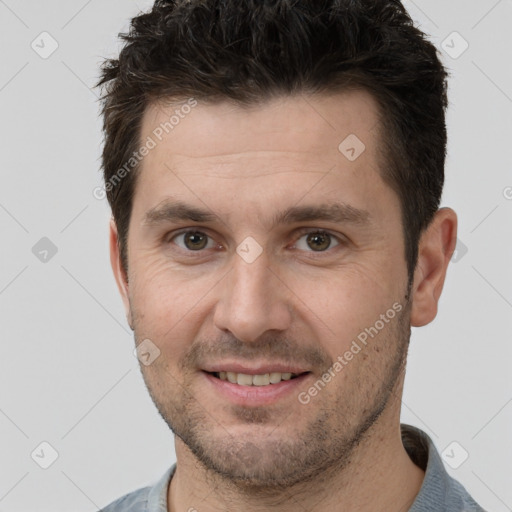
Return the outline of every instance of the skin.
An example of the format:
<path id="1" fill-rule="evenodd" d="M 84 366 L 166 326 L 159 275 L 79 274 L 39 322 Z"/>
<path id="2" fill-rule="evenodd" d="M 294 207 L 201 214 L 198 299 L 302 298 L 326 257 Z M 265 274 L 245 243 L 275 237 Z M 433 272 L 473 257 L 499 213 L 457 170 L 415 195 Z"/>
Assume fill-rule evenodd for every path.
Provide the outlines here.
<path id="1" fill-rule="evenodd" d="M 149 338 L 161 352 L 151 365 L 141 365 L 144 379 L 160 412 L 175 434 L 177 469 L 169 487 L 169 511 L 272 510 L 342 510 L 407 511 L 419 491 L 424 474 L 409 458 L 401 442 L 399 422 L 405 362 L 411 326 L 422 326 L 434 320 L 447 269 L 455 245 L 457 220 L 452 209 L 441 208 L 420 240 L 419 257 L 409 295 L 399 198 L 380 177 L 378 108 L 371 95 L 360 90 L 327 95 L 280 97 L 250 109 L 227 103 L 199 104 L 143 159 L 134 197 L 128 240 L 128 272 L 121 266 L 115 222 L 111 223 L 111 263 L 137 343 Z M 294 365 L 310 372 L 292 392 L 267 405 L 237 404 L 212 385 L 202 370 L 215 363 L 265 364 L 272 360 Z M 374 325 L 395 303 L 402 308 L 307 404 L 299 403 L 298 392 L 307 392 L 364 329 Z M 311 220 L 271 224 L 278 212 L 291 207 L 324 205 L 340 201 L 366 213 L 366 222 Z M 174 200 L 214 213 L 219 219 L 206 222 L 164 220 L 148 223 L 147 213 Z M 147 109 L 140 134 L 143 141 L 172 114 L 176 106 L 155 104 Z M 354 161 L 349 161 L 337 147 L 350 134 L 356 134 L 367 149 Z M 250 263 L 238 254 L 236 248 L 250 235 L 263 251 Z M 177 230 L 197 230 L 207 247 L 196 250 Z M 320 231 L 332 234 L 316 243 L 307 233 Z"/>

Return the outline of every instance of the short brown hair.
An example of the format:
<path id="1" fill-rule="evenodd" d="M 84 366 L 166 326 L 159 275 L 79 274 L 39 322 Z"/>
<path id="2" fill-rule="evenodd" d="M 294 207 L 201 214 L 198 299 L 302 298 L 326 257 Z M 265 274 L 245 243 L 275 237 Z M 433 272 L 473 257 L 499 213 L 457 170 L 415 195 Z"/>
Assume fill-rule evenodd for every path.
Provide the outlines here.
<path id="1" fill-rule="evenodd" d="M 132 20 L 129 33 L 120 35 L 125 42 L 118 58 L 104 61 L 99 86 L 103 86 L 104 145 L 102 163 L 107 195 L 118 230 L 122 263 L 127 270 L 127 236 L 137 175 L 137 167 L 112 187 L 112 180 L 140 145 L 141 120 L 149 104 L 160 99 L 186 100 L 191 97 L 209 102 L 231 101 L 243 105 L 253 105 L 277 95 L 331 92 L 349 88 L 365 89 L 376 98 L 380 107 L 383 162 L 382 177 L 398 195 L 401 205 L 406 258 L 410 281 L 416 264 L 419 238 L 438 209 L 443 186 L 447 136 L 445 122 L 447 75 L 435 48 L 415 26 L 399 0 L 157 0 L 150 12 L 139 15 Z"/>

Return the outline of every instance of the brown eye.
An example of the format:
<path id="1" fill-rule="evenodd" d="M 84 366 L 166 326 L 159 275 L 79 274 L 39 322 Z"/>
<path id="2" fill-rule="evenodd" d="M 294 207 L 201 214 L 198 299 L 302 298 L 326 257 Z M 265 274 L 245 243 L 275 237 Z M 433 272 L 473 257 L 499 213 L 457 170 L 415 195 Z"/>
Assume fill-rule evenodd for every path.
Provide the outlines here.
<path id="1" fill-rule="evenodd" d="M 339 245 L 339 243 L 334 236 L 329 233 L 321 231 L 312 232 L 306 233 L 297 241 L 296 246 L 299 249 L 311 252 L 322 252 L 327 250 L 333 246 Z"/>
<path id="2" fill-rule="evenodd" d="M 202 232 L 196 231 L 186 231 L 188 232 L 183 232 L 177 235 L 172 239 L 177 245 L 183 249 L 190 251 L 198 251 L 202 250 L 206 248 L 211 248 L 214 244 L 206 234 Z"/>
<path id="3" fill-rule="evenodd" d="M 308 246 L 315 250 L 323 251 L 329 248 L 331 241 L 330 235 L 326 233 L 312 233 L 307 236 L 307 240 Z"/>
<path id="4" fill-rule="evenodd" d="M 187 248 L 191 250 L 199 250 L 205 248 L 207 244 L 208 240 L 207 236 L 205 234 L 198 232 L 189 232 L 184 235 L 184 241 Z"/>

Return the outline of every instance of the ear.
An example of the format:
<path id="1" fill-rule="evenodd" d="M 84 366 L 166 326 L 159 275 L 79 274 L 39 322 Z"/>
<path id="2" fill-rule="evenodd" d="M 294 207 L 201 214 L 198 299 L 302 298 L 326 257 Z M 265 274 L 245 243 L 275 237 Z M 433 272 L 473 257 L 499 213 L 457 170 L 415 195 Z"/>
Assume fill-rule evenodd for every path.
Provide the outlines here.
<path id="1" fill-rule="evenodd" d="M 113 217 L 110 222 L 109 243 L 110 241 L 110 260 L 115 279 L 124 304 L 127 321 L 131 329 L 133 330 L 132 317 L 129 298 L 128 278 L 122 264 L 119 246 L 119 240 L 117 228 Z"/>
<path id="2" fill-rule="evenodd" d="M 457 215 L 451 208 L 441 208 L 436 213 L 430 224 L 420 238 L 417 264 L 415 270 L 411 293 L 412 302 L 411 321 L 412 326 L 419 327 L 429 323 L 436 317 L 438 303 L 444 284 L 448 265 L 455 249 L 457 237 Z"/>

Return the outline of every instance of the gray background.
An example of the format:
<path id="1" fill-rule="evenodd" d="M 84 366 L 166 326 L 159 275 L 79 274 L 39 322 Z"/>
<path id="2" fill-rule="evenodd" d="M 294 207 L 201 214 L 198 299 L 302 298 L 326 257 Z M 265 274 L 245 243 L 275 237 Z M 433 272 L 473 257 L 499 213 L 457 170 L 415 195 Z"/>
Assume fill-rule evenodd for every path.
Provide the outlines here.
<path id="1" fill-rule="evenodd" d="M 101 57 L 114 55 L 119 48 L 116 33 L 127 28 L 129 18 L 152 3 L 129 0 L 70 0 L 66 1 L 0 0 L 0 144 L 1 150 L 0 226 L 2 237 L 0 256 L 0 323 L 2 346 L 0 362 L 0 511 L 93 511 L 125 492 L 156 480 L 174 460 L 172 436 L 147 395 L 133 351 L 133 342 L 109 266 L 107 242 L 109 211 L 106 201 L 94 199 L 91 191 L 101 183 L 99 164 L 101 138 L 95 82 Z M 469 456 L 457 469 L 448 469 L 486 509 L 498 512 L 512 510 L 512 395 L 510 330 L 512 315 L 512 226 L 511 119 L 512 107 L 511 38 L 512 1 L 411 0 L 405 2 L 413 17 L 438 45 L 451 72 L 447 180 L 443 203 L 456 209 L 460 219 L 458 257 L 450 268 L 437 319 L 429 326 L 414 330 L 404 397 L 403 421 L 424 428 L 454 467 Z M 46 470 L 39 466 L 51 463 L 54 449 L 59 456 Z"/>

